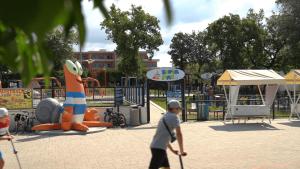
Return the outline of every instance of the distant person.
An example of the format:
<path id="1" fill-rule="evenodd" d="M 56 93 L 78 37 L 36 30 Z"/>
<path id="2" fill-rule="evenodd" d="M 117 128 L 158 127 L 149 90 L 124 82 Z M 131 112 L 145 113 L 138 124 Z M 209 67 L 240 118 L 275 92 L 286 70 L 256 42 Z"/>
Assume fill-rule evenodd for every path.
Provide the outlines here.
<path id="1" fill-rule="evenodd" d="M 181 130 L 180 125 L 180 121 L 178 117 L 177 116 L 179 113 L 181 109 L 179 101 L 175 100 L 172 100 L 168 102 L 168 111 L 160 120 L 155 134 L 152 141 L 151 146 L 150 145 L 151 149 L 152 156 L 150 164 L 149 169 L 158 169 L 162 167 L 165 169 L 169 169 L 170 167 L 169 161 L 167 155 L 166 149 L 168 147 L 170 151 L 177 155 L 180 155 L 184 156 L 188 154 L 184 152 L 183 143 L 183 139 Z M 179 153 L 178 151 L 173 149 L 172 145 L 170 144 L 176 140 L 176 138 L 179 145 Z M 174 130 L 176 130 L 176 134 L 175 136 Z"/>
<path id="2" fill-rule="evenodd" d="M 206 84 L 202 86 L 202 92 L 205 96 L 206 95 L 207 89 L 207 84 Z"/>
<path id="3" fill-rule="evenodd" d="M 3 108 L 0 108 L 0 140 L 8 140 L 8 141 L 12 139 L 13 139 L 13 137 L 9 135 L 7 135 L 7 131 L 9 126 L 9 118 L 7 109 Z M 0 169 L 3 169 L 4 165 L 4 162 L 1 150 L 0 151 Z"/>
<path id="4" fill-rule="evenodd" d="M 212 86 L 210 86 L 208 90 L 208 92 L 209 100 L 213 100 L 214 98 L 214 91 Z"/>

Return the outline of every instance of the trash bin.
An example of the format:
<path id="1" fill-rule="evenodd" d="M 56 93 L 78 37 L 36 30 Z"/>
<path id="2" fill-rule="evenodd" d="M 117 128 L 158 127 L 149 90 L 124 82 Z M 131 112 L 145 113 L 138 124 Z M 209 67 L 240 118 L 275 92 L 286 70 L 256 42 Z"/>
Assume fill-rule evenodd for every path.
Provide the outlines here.
<path id="1" fill-rule="evenodd" d="M 140 125 L 140 120 L 141 122 L 140 115 L 141 113 L 139 107 L 136 105 L 132 105 L 130 110 L 130 125 L 135 126 Z"/>
<path id="2" fill-rule="evenodd" d="M 200 121 L 204 121 L 208 120 L 208 112 L 209 114 L 208 106 L 209 108 L 208 104 L 199 104 L 198 102 L 197 107 L 197 120 Z"/>

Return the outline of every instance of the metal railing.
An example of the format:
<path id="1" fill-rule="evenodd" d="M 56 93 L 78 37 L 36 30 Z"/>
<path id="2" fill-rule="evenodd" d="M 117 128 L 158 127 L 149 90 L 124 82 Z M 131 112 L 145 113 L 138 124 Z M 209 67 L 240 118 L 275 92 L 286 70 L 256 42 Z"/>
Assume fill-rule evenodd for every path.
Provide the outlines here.
<path id="1" fill-rule="evenodd" d="M 206 120 L 223 120 L 227 107 L 227 101 L 222 98 L 223 99 L 211 100 L 197 100 L 187 101 L 186 104 L 186 119 L 189 120 L 201 120 L 198 115 L 200 106 L 198 105 L 206 105 L 208 110 L 208 119 Z M 273 119 L 280 118 L 285 118 L 289 117 L 291 108 L 290 105 L 290 100 L 287 96 L 283 95 L 278 95 L 275 99 L 273 104 L 271 107 L 271 111 L 272 117 Z M 239 105 L 261 105 L 263 100 L 259 99 L 248 99 L 244 98 L 238 100 L 237 103 Z"/>
<path id="2" fill-rule="evenodd" d="M 122 88 L 123 93 L 122 91 L 124 102 L 124 104 L 128 103 L 129 104 L 136 104 L 144 106 L 145 102 L 145 98 L 143 97 L 145 94 L 143 86 L 139 87 L 100 87 L 86 88 L 85 89 L 86 98 L 88 106 L 99 107 L 112 107 L 116 105 L 115 94 L 115 92 L 116 88 Z M 46 98 L 52 98 L 56 99 L 60 102 L 64 101 L 66 97 L 66 93 L 65 88 L 37 88 L 33 89 L 33 108 L 36 108 L 37 104 L 42 100 Z"/>

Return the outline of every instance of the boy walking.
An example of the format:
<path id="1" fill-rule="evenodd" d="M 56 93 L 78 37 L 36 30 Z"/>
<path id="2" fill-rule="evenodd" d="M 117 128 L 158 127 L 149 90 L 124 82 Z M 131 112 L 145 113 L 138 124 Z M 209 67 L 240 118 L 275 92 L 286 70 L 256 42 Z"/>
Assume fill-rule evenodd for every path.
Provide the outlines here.
<path id="1" fill-rule="evenodd" d="M 3 108 L 0 108 L 0 140 L 8 140 L 8 141 L 12 139 L 13 139 L 13 137 L 9 135 L 7 135 L 7 131 L 9 126 L 9 118 L 7 109 Z M 4 165 L 4 162 L 1 151 L 0 149 L 0 169 L 3 169 Z"/>
<path id="2" fill-rule="evenodd" d="M 175 100 L 171 100 L 170 102 L 169 100 L 167 107 L 168 107 L 168 111 L 160 120 L 157 128 L 156 133 L 153 138 L 151 145 L 151 150 L 152 156 L 150 164 L 149 169 L 160 169 L 158 168 L 170 169 L 170 166 L 166 151 L 167 147 L 168 147 L 170 151 L 177 155 L 180 155 L 184 156 L 188 154 L 184 151 L 182 134 L 180 126 L 180 122 L 177 116 L 179 113 L 181 109 L 179 101 Z M 176 138 L 179 145 L 179 153 L 176 149 L 175 151 L 169 142 L 175 142 Z M 176 137 L 174 131 L 174 130 L 176 130 Z"/>

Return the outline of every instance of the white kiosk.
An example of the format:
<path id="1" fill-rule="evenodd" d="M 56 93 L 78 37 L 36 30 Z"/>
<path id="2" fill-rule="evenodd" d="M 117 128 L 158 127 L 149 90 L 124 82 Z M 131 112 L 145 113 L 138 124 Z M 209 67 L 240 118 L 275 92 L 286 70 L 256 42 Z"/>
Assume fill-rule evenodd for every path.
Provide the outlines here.
<path id="1" fill-rule="evenodd" d="M 291 101 L 291 112 L 289 118 L 290 121 L 291 119 L 294 114 L 297 115 L 298 119 L 300 119 L 300 102 L 299 104 L 300 97 L 300 93 L 297 98 L 297 94 L 296 91 L 297 91 L 296 87 L 299 86 L 300 82 L 300 69 L 296 70 L 292 70 L 288 73 L 285 75 L 286 85 L 286 90 Z M 290 90 L 294 91 L 293 92 L 293 97 L 291 94 Z M 292 89 L 288 87 L 288 85 L 292 85 Z"/>
<path id="2" fill-rule="evenodd" d="M 261 117 L 263 118 L 267 117 L 271 124 L 271 106 L 274 100 L 278 89 L 280 84 L 285 84 L 285 79 L 274 71 L 272 70 L 226 70 L 217 81 L 217 85 L 222 85 L 223 87 L 227 103 L 227 112 L 223 121 L 226 122 L 227 118 L 231 118 L 233 123 L 234 118 L 255 117 Z M 239 94 L 239 90 L 241 85 L 254 85 L 258 87 L 259 93 L 262 101 L 262 105 L 237 105 L 238 96 Z M 266 85 L 265 90 L 265 98 L 261 90 L 261 85 Z M 226 86 L 229 86 L 229 92 L 227 95 Z"/>

